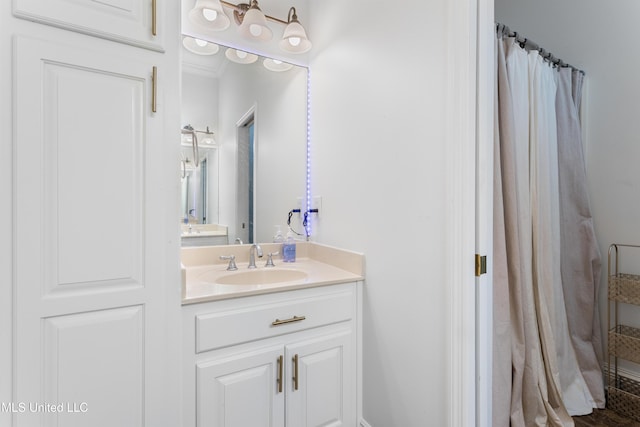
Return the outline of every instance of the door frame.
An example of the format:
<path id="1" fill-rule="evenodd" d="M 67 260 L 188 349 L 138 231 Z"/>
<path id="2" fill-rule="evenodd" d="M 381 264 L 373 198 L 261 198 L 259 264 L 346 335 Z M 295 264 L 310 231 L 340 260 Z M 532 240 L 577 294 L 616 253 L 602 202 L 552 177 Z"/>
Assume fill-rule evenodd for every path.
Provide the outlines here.
<path id="1" fill-rule="evenodd" d="M 494 99 L 496 87 L 494 54 L 495 46 L 494 0 L 478 0 L 477 43 L 477 130 L 476 141 L 477 145 L 476 182 L 476 253 L 487 256 L 487 273 L 477 278 L 476 283 L 476 425 L 483 427 L 492 426 L 493 324 L 493 271 L 492 267 L 493 249 L 493 189 L 494 167 Z"/>
<path id="2" fill-rule="evenodd" d="M 449 80 L 447 91 L 447 191 L 449 196 L 447 232 L 449 237 L 447 246 L 449 303 L 448 334 L 449 338 L 448 395 L 449 401 L 448 426 L 491 426 L 492 311 L 491 270 L 493 200 L 492 196 L 493 164 L 493 39 L 492 32 L 494 12 L 493 0 L 457 0 L 447 3 L 447 35 L 450 55 L 447 64 Z M 474 262 L 476 252 L 487 256 L 488 274 L 476 279 Z"/>

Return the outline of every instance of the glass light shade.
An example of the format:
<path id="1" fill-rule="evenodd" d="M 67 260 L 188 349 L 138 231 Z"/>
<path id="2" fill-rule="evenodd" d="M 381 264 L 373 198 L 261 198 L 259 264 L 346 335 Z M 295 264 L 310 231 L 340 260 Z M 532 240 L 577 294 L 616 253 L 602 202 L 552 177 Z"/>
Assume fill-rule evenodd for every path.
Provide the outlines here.
<path id="1" fill-rule="evenodd" d="M 187 147 L 191 147 L 193 138 L 192 135 L 188 134 L 182 134 L 181 137 L 181 145 Z"/>
<path id="2" fill-rule="evenodd" d="M 230 24 L 230 19 L 227 17 L 219 0 L 197 0 L 195 5 L 188 15 L 190 21 L 200 28 L 205 30 L 222 31 L 228 28 Z"/>
<path id="3" fill-rule="evenodd" d="M 263 62 L 264 67 L 271 71 L 278 72 L 282 72 L 287 71 L 293 68 L 293 65 L 282 61 L 269 58 L 266 58 Z"/>
<path id="4" fill-rule="evenodd" d="M 212 136 L 205 136 L 200 142 L 201 146 L 200 144 L 201 149 L 204 145 L 204 147 L 211 146 L 216 146 L 217 144 L 215 140 Z"/>
<path id="5" fill-rule="evenodd" d="M 189 51 L 196 54 L 201 55 L 211 55 L 215 54 L 219 51 L 219 47 L 217 44 L 198 39 L 193 38 L 186 35 L 183 39 L 183 46 Z"/>
<path id="6" fill-rule="evenodd" d="M 266 17 L 258 7 L 251 7 L 244 15 L 242 23 L 239 27 L 240 34 L 248 38 L 256 40 L 265 41 L 271 40 L 273 35 L 271 30 L 267 25 Z"/>
<path id="7" fill-rule="evenodd" d="M 310 50 L 312 46 L 311 42 L 308 39 L 305 31 L 301 24 L 297 21 L 291 21 L 284 30 L 283 36 L 279 43 L 279 47 L 283 50 L 292 53 L 304 53 Z"/>
<path id="8" fill-rule="evenodd" d="M 257 55 L 238 50 L 232 48 L 228 48 L 225 53 L 226 57 L 233 62 L 241 64 L 250 64 L 257 61 L 258 57 Z"/>

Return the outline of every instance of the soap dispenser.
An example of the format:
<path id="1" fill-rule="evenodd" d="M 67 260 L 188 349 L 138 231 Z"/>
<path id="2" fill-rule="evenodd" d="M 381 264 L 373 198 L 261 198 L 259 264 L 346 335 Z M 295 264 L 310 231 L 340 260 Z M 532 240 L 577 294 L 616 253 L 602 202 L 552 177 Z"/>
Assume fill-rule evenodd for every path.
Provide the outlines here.
<path id="1" fill-rule="evenodd" d="M 295 262 L 296 258 L 296 244 L 291 230 L 287 231 L 287 236 L 282 246 L 283 262 Z"/>

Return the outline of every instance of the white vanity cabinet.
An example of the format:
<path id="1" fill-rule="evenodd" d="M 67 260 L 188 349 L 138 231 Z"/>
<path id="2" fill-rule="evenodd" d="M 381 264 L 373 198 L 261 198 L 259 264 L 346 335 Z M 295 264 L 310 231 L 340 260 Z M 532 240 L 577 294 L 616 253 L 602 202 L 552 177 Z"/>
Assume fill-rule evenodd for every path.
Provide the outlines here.
<path id="1" fill-rule="evenodd" d="M 356 426 L 357 408 L 357 365 L 358 283 L 348 283 L 183 306 L 183 336 L 185 341 L 184 370 L 184 426 L 211 427 L 279 427 Z"/>
<path id="2" fill-rule="evenodd" d="M 14 14 L 18 17 L 70 30 L 158 51 L 164 51 L 164 36 L 166 29 L 164 23 L 164 9 L 161 2 L 165 0 L 14 0 Z"/>

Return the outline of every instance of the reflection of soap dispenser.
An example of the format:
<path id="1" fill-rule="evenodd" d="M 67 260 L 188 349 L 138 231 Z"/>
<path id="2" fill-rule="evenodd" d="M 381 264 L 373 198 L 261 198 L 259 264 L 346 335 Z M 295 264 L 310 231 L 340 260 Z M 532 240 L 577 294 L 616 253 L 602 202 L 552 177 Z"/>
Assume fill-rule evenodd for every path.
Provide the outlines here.
<path id="1" fill-rule="evenodd" d="M 284 242 L 284 238 L 281 229 L 282 228 L 278 225 L 275 226 L 275 233 L 273 238 L 273 242 L 276 243 L 281 244 Z"/>
<path id="2" fill-rule="evenodd" d="M 296 256 L 296 245 L 295 240 L 292 233 L 290 229 L 287 233 L 287 237 L 282 246 L 283 260 L 285 262 L 295 262 Z"/>

